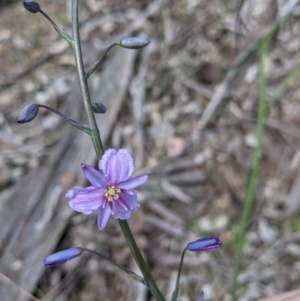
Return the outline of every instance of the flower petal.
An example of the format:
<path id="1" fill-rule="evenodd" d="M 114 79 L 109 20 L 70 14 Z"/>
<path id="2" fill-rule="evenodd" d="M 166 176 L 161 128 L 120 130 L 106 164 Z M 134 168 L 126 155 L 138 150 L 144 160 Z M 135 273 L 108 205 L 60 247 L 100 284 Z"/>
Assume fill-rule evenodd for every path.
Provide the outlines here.
<path id="1" fill-rule="evenodd" d="M 84 189 L 80 188 L 71 189 L 67 194 L 66 197 L 71 198 L 69 204 L 72 209 L 76 211 L 81 212 L 84 214 L 90 214 L 95 210 L 99 209 L 99 208 L 103 203 L 105 200 L 104 196 L 105 190 L 105 189 L 96 188 L 92 187 L 89 187 Z"/>
<path id="2" fill-rule="evenodd" d="M 71 199 L 75 197 L 77 195 L 75 194 L 85 193 L 87 192 L 95 189 L 96 188 L 91 186 L 89 187 L 83 188 L 77 187 L 70 189 L 65 196 L 67 198 Z"/>
<path id="3" fill-rule="evenodd" d="M 85 176 L 91 184 L 92 185 L 95 187 L 99 188 L 103 188 L 107 186 L 107 182 L 106 179 L 102 173 L 91 166 L 86 164 L 81 164 L 82 166 L 82 170 Z"/>
<path id="4" fill-rule="evenodd" d="M 102 207 L 99 208 L 98 218 L 97 219 L 97 223 L 99 230 L 103 230 L 105 227 L 107 223 L 111 213 L 111 210 L 108 204 L 106 204 L 106 206 L 104 208 Z"/>
<path id="5" fill-rule="evenodd" d="M 119 197 L 120 197 L 120 199 L 126 206 L 128 208 L 131 210 L 136 210 L 141 206 L 136 202 L 137 200 L 137 194 L 135 190 L 131 190 L 130 193 L 122 192 Z"/>
<path id="6" fill-rule="evenodd" d="M 191 242 L 187 244 L 187 249 L 190 251 L 196 251 L 201 252 L 213 250 L 218 248 L 222 246 L 222 242 L 218 237 L 214 236 L 212 237 L 207 237 L 199 239 L 195 241 Z"/>
<path id="7" fill-rule="evenodd" d="M 117 151 L 113 149 L 108 149 L 104 154 L 102 158 L 99 163 L 99 166 L 102 170 L 106 178 L 109 185 L 117 185 L 118 183 L 126 181 L 133 172 L 133 160 L 129 153 L 125 149 L 121 149 Z"/>
<path id="8" fill-rule="evenodd" d="M 202 290 L 196 301 L 204 301 L 204 293 Z"/>
<path id="9" fill-rule="evenodd" d="M 56 266 L 66 262 L 69 260 L 70 260 L 81 255 L 83 251 L 81 248 L 76 247 L 74 248 L 70 248 L 53 254 L 47 257 L 43 260 L 45 266 L 48 267 Z"/>
<path id="10" fill-rule="evenodd" d="M 148 175 L 138 175 L 140 176 L 133 177 L 117 185 L 119 186 L 116 187 L 123 189 L 129 190 L 141 185 L 147 181 L 148 177 Z"/>
<path id="11" fill-rule="evenodd" d="M 131 210 L 125 209 L 117 200 L 112 202 L 112 214 L 115 219 L 128 219 L 131 215 Z"/>

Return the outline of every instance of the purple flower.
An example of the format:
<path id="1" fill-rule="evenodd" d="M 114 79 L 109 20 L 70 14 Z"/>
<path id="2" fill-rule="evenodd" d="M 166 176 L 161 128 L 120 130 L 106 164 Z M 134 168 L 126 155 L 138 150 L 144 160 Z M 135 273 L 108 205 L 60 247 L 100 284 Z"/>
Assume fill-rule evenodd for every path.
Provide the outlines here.
<path id="1" fill-rule="evenodd" d="M 129 153 L 124 148 L 117 151 L 113 149 L 109 149 L 104 154 L 99 163 L 99 167 L 103 172 L 103 174 L 91 166 L 82 163 L 82 169 L 85 176 L 92 186 L 84 188 L 74 188 L 68 191 L 66 197 L 70 199 L 69 205 L 74 210 L 87 215 L 98 209 L 98 218 L 97 222 L 99 230 L 104 229 L 111 214 L 115 219 L 129 219 L 132 213 L 140 207 L 137 202 L 137 194 L 134 188 L 144 183 L 148 178 L 147 174 L 129 178 L 133 171 L 133 160 Z"/>
<path id="2" fill-rule="evenodd" d="M 202 290 L 196 301 L 204 301 L 204 294 Z"/>
<path id="3" fill-rule="evenodd" d="M 67 249 L 53 254 L 47 257 L 43 260 L 45 266 L 48 267 L 56 266 L 66 262 L 69 260 L 70 260 L 81 255 L 83 251 L 79 248 L 75 247 L 73 248 Z"/>
<path id="4" fill-rule="evenodd" d="M 202 238 L 192 242 L 188 243 L 187 248 L 190 251 L 196 251 L 200 252 L 213 250 L 218 248 L 222 246 L 222 241 L 217 237 L 205 237 L 207 238 Z"/>

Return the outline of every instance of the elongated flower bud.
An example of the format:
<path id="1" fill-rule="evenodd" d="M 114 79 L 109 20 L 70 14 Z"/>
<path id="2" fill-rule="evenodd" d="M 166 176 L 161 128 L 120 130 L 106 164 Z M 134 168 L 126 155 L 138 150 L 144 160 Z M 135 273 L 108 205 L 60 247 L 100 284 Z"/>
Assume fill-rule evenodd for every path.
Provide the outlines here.
<path id="1" fill-rule="evenodd" d="M 81 248 L 75 247 L 73 248 L 67 249 L 53 254 L 47 257 L 43 260 L 45 267 L 50 267 L 59 265 L 64 263 L 68 261 L 81 255 L 83 251 Z"/>
<path id="2" fill-rule="evenodd" d="M 38 13 L 40 11 L 40 7 L 39 3 L 36 2 L 32 0 L 25 0 L 27 1 L 23 1 L 23 5 L 25 9 L 32 13 Z"/>
<path id="3" fill-rule="evenodd" d="M 35 104 L 29 104 L 24 107 L 19 116 L 17 122 L 23 124 L 21 123 L 25 123 L 29 122 L 35 118 L 38 113 L 39 109 L 39 107 Z"/>
<path id="4" fill-rule="evenodd" d="M 107 110 L 107 109 L 103 103 L 93 103 L 92 106 L 93 110 L 95 113 L 104 114 Z"/>
<path id="5" fill-rule="evenodd" d="M 204 294 L 202 290 L 196 301 L 204 301 Z"/>
<path id="6" fill-rule="evenodd" d="M 217 237 L 205 237 L 207 238 L 202 238 L 192 242 L 188 243 L 187 248 L 190 251 L 196 251 L 201 252 L 213 250 L 218 248 L 222 246 L 222 241 Z"/>
<path id="7" fill-rule="evenodd" d="M 146 47 L 151 42 L 143 38 L 135 37 L 128 37 L 123 39 L 119 42 L 119 45 L 124 48 L 133 49 L 140 49 Z"/>

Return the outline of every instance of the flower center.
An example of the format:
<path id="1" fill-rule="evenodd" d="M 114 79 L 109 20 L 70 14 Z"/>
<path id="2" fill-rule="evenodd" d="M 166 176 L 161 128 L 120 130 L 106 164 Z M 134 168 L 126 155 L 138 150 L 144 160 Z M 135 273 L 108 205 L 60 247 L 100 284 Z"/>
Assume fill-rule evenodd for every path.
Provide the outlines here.
<path id="1" fill-rule="evenodd" d="M 121 190 L 116 188 L 114 187 L 116 186 L 110 186 L 106 189 L 105 196 L 109 202 L 113 202 L 111 201 L 119 199 L 119 193 L 121 193 Z"/>

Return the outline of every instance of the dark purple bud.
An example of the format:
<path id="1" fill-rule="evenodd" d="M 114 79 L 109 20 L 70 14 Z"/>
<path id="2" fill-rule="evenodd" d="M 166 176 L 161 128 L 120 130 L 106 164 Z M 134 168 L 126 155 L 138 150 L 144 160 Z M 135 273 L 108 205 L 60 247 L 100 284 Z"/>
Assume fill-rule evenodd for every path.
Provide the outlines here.
<path id="1" fill-rule="evenodd" d="M 21 123 L 25 123 L 29 122 L 35 118 L 38 113 L 39 109 L 39 107 L 35 104 L 29 104 L 24 107 L 19 116 L 17 122 L 23 124 Z"/>
<path id="2" fill-rule="evenodd" d="M 188 243 L 187 248 L 190 251 L 196 251 L 200 252 L 213 250 L 218 248 L 222 246 L 222 241 L 217 237 L 208 237 L 206 238 L 202 238 L 192 242 Z"/>
<path id="3" fill-rule="evenodd" d="M 93 103 L 92 106 L 93 110 L 95 113 L 104 114 L 107 110 L 104 104 L 102 103 Z"/>
<path id="4" fill-rule="evenodd" d="M 196 301 L 204 301 L 204 294 L 202 290 Z"/>
<path id="5" fill-rule="evenodd" d="M 25 0 L 24 2 L 23 0 L 23 5 L 25 9 L 32 13 L 38 13 L 40 11 L 40 7 L 39 3 L 36 2 L 32 0 Z"/>
<path id="6" fill-rule="evenodd" d="M 67 249 L 53 254 L 47 257 L 43 260 L 45 267 L 51 267 L 59 265 L 64 263 L 68 261 L 81 255 L 83 251 L 81 248 L 75 247 L 73 248 Z"/>
<path id="7" fill-rule="evenodd" d="M 133 49 L 138 49 L 146 47 L 151 42 L 143 38 L 135 37 L 128 37 L 123 39 L 119 42 L 119 45 L 124 48 Z"/>

